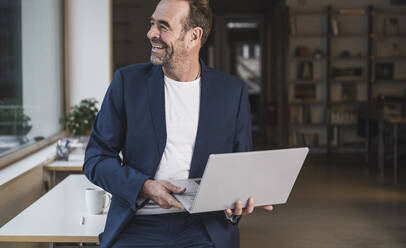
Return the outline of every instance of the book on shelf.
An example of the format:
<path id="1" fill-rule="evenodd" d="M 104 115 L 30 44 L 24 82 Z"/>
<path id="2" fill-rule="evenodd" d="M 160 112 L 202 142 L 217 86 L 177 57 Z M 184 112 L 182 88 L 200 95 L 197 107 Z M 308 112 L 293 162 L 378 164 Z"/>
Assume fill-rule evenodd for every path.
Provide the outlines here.
<path id="1" fill-rule="evenodd" d="M 321 124 L 323 123 L 325 118 L 324 117 L 324 108 L 320 107 L 313 107 L 310 109 L 312 124 Z"/>
<path id="2" fill-rule="evenodd" d="M 315 132 L 293 131 L 295 132 L 291 132 L 289 138 L 289 142 L 291 146 L 307 146 L 312 147 L 319 146 L 320 144 L 320 137 L 319 133 Z"/>
<path id="3" fill-rule="evenodd" d="M 296 19 L 294 16 L 290 16 L 289 19 L 289 26 L 290 34 L 293 36 L 295 36 L 297 32 Z"/>
<path id="4" fill-rule="evenodd" d="M 298 106 L 294 105 L 295 106 L 291 106 L 290 111 L 290 117 L 291 123 L 298 124 L 310 124 L 312 123 L 310 111 L 309 106 L 305 106 L 299 105 Z"/>
<path id="5" fill-rule="evenodd" d="M 310 146 L 318 146 L 319 144 L 319 134 L 317 133 L 303 133 L 305 140 L 305 144 L 303 145 Z"/>
<path id="6" fill-rule="evenodd" d="M 317 97 L 316 90 L 316 85 L 314 84 L 297 84 L 295 85 L 294 86 L 294 100 L 303 101 L 315 101 Z"/>
<path id="7" fill-rule="evenodd" d="M 356 84 L 345 82 L 344 81 L 341 85 L 341 97 L 343 101 L 356 101 L 357 99 L 357 84 Z"/>
<path id="8" fill-rule="evenodd" d="M 383 80 L 392 80 L 394 77 L 394 64 L 390 62 L 386 62 L 382 63 L 376 63 L 375 67 L 375 71 L 376 79 Z"/>
<path id="9" fill-rule="evenodd" d="M 310 55 L 309 48 L 306 46 L 297 46 L 295 49 L 295 57 L 298 58 L 306 58 L 310 57 Z"/>
<path id="10" fill-rule="evenodd" d="M 330 146 L 334 147 L 338 146 L 338 127 L 336 126 L 334 127 L 333 127 L 330 138 Z"/>
<path id="11" fill-rule="evenodd" d="M 339 83 L 337 83 L 331 84 L 330 89 L 330 101 L 333 102 L 350 101 L 348 102 L 362 101 L 366 101 L 367 99 L 366 85 L 364 84 L 356 83 L 349 81 L 339 81 Z"/>
<path id="12" fill-rule="evenodd" d="M 363 69 L 362 67 L 333 67 L 331 70 L 331 76 L 336 80 L 358 80 L 362 79 L 364 70 Z"/>
<path id="13" fill-rule="evenodd" d="M 290 109 L 290 122 L 295 124 L 299 124 L 303 123 L 303 112 L 301 106 L 291 106 Z"/>
<path id="14" fill-rule="evenodd" d="M 292 105 L 290 108 L 290 122 L 293 124 L 322 124 L 323 120 L 323 113 L 322 108 L 314 106 L 304 105 Z"/>
<path id="15" fill-rule="evenodd" d="M 341 87 L 341 83 L 333 83 L 335 84 L 331 84 L 330 89 L 330 100 L 334 102 L 337 102 L 342 100 L 341 92 L 342 94 Z"/>
<path id="16" fill-rule="evenodd" d="M 297 63 L 297 79 L 300 80 L 312 80 L 313 78 L 313 62 L 311 61 L 301 61 Z"/>
<path id="17" fill-rule="evenodd" d="M 382 34 L 385 35 L 399 35 L 400 33 L 400 28 L 399 21 L 397 17 L 392 16 L 390 17 L 385 17 L 383 18 L 382 29 Z"/>
<path id="18" fill-rule="evenodd" d="M 347 108 L 333 108 L 330 115 L 330 120 L 331 124 L 335 125 L 336 124 L 356 124 L 358 119 L 356 110 L 355 109 Z"/>
<path id="19" fill-rule="evenodd" d="M 332 33 L 334 36 L 338 36 L 339 34 L 339 23 L 337 19 L 333 18 L 331 20 L 331 29 Z"/>

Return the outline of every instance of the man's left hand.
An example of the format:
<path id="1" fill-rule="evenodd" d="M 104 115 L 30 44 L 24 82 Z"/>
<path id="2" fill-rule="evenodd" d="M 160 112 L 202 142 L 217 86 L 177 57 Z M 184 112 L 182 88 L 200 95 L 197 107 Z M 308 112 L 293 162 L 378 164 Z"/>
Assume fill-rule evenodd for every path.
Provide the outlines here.
<path id="1" fill-rule="evenodd" d="M 247 206 L 244 208 L 242 208 L 243 204 L 242 205 L 242 201 L 238 200 L 235 204 L 235 206 L 234 210 L 230 209 L 226 209 L 226 213 L 228 216 L 237 215 L 246 215 L 251 214 L 254 210 L 254 206 L 255 206 L 253 197 L 250 197 L 247 202 Z M 271 205 L 267 205 L 269 206 L 262 206 L 262 208 L 266 210 L 271 211 L 273 210 L 273 206 Z"/>

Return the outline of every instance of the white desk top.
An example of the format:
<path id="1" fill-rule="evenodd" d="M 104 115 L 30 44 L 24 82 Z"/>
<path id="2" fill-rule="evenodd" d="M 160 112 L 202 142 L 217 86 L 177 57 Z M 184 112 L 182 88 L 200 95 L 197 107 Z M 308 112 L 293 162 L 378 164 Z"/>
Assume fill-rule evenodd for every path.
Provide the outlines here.
<path id="1" fill-rule="evenodd" d="M 98 238 L 98 234 L 104 230 L 107 214 L 106 212 L 101 215 L 88 215 L 86 207 L 84 189 L 88 187 L 98 187 L 93 184 L 83 175 L 70 175 L 60 183 L 6 224 L 0 228 L 0 241 L 39 242 L 85 242 L 94 243 L 99 242 Z M 80 224 L 82 215 L 85 219 L 85 225 Z"/>
<path id="2" fill-rule="evenodd" d="M 82 168 L 84 161 L 55 161 L 45 166 L 46 169 L 50 171 L 82 171 Z"/>
<path id="3" fill-rule="evenodd" d="M 69 160 L 67 161 L 54 161 L 45 166 L 46 169 L 52 171 L 82 171 L 82 167 L 84 163 L 84 156 L 85 156 L 82 150 L 83 149 L 75 149 L 69 156 Z"/>

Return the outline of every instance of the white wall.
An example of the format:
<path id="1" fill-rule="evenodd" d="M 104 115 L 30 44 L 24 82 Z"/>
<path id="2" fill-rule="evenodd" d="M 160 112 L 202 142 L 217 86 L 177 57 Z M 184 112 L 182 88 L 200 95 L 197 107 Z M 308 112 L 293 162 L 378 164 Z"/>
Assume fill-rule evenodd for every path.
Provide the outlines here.
<path id="1" fill-rule="evenodd" d="M 25 113 L 31 118 L 33 126 L 28 136 L 32 138 L 36 136 L 48 136 L 56 133 L 62 129 L 59 123 L 59 118 L 62 114 L 62 107 L 63 97 L 62 93 L 63 67 L 62 59 L 63 54 L 62 11 L 62 0 L 21 0 L 22 28 L 22 74 L 23 104 Z"/>
<path id="2" fill-rule="evenodd" d="M 85 98 L 95 98 L 101 103 L 112 77 L 112 58 L 111 54 L 112 46 L 111 25 L 112 27 L 111 9 L 112 7 L 111 0 L 65 0 L 65 7 L 66 63 L 66 81 L 69 86 L 68 91 L 68 102 L 71 107 Z"/>

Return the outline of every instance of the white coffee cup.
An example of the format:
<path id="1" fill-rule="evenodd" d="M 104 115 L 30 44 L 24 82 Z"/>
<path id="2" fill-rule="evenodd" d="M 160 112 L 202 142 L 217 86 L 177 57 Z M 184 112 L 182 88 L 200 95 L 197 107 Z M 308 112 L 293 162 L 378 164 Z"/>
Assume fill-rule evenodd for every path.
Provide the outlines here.
<path id="1" fill-rule="evenodd" d="M 85 195 L 86 203 L 89 215 L 90 214 L 101 214 L 109 207 L 111 200 L 111 196 L 104 191 L 103 189 L 97 188 L 86 188 L 85 191 Z"/>

